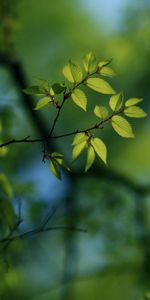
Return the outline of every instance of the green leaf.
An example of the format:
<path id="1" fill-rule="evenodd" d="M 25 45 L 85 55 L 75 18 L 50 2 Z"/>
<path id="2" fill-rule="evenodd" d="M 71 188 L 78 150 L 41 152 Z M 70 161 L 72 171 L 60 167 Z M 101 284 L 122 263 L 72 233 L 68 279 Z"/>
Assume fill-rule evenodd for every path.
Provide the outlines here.
<path id="1" fill-rule="evenodd" d="M 116 76 L 116 74 L 113 70 L 112 68 L 106 66 L 104 67 L 99 69 L 99 71 L 100 75 L 104 76 L 111 77 L 111 78 Z"/>
<path id="2" fill-rule="evenodd" d="M 90 88 L 100 93 L 105 94 L 115 94 L 115 92 L 112 87 L 111 87 L 109 83 L 108 83 L 102 79 L 98 78 L 88 78 L 86 82 L 86 85 Z"/>
<path id="3" fill-rule="evenodd" d="M 87 158 L 85 168 L 85 172 L 91 167 L 94 162 L 95 158 L 95 152 L 92 146 L 90 144 L 87 151 Z"/>
<path id="4" fill-rule="evenodd" d="M 0 174 L 0 185 L 1 189 L 5 195 L 9 197 L 10 198 L 14 197 L 13 196 L 13 190 L 11 185 L 8 179 L 5 174 L 1 173 Z"/>
<path id="5" fill-rule="evenodd" d="M 60 166 L 61 166 L 67 170 L 67 171 L 71 171 L 67 164 L 66 163 L 62 158 L 57 158 L 56 160 Z"/>
<path id="6" fill-rule="evenodd" d="M 107 150 L 106 146 L 102 140 L 98 138 L 95 138 L 91 139 L 91 144 L 93 147 L 98 156 L 100 157 L 105 164 L 107 164 L 106 159 L 107 161 Z"/>
<path id="7" fill-rule="evenodd" d="M 97 61 L 94 53 L 92 52 L 88 52 L 90 53 L 85 54 L 83 58 L 83 64 L 86 72 L 89 73 L 95 72 L 97 68 Z"/>
<path id="8" fill-rule="evenodd" d="M 71 82 L 72 83 L 74 83 L 74 79 L 71 71 L 70 64 L 66 64 L 68 65 L 64 66 L 63 70 L 63 74 L 67 80 Z"/>
<path id="9" fill-rule="evenodd" d="M 72 156 L 73 160 L 77 159 L 86 147 L 87 146 L 87 142 L 85 141 L 82 142 L 74 146 L 72 153 Z"/>
<path id="10" fill-rule="evenodd" d="M 66 65 L 63 69 L 63 73 L 64 75 L 67 79 L 68 80 L 73 83 L 76 83 L 81 81 L 82 79 L 82 72 L 81 68 L 77 65 L 76 65 L 70 61 L 69 64 Z"/>
<path id="11" fill-rule="evenodd" d="M 54 152 L 50 154 L 50 157 L 55 158 L 62 158 L 63 156 L 63 154 L 56 152 Z"/>
<path id="12" fill-rule="evenodd" d="M 101 61 L 98 63 L 98 67 L 101 68 L 105 67 L 106 66 L 111 63 L 112 60 L 104 60 L 106 61 Z"/>
<path id="13" fill-rule="evenodd" d="M 66 88 L 66 86 L 64 84 L 54 83 L 51 88 L 50 90 L 50 94 L 54 94 L 53 95 L 57 94 L 61 94 Z"/>
<path id="14" fill-rule="evenodd" d="M 50 163 L 50 169 L 52 173 L 52 174 L 60 180 L 61 180 L 61 174 L 60 169 L 56 161 L 52 159 Z"/>
<path id="15" fill-rule="evenodd" d="M 115 131 L 121 136 L 127 138 L 133 138 L 134 136 L 134 134 L 132 128 L 130 124 L 127 120 L 120 116 L 113 116 L 112 119 L 112 126 Z"/>
<path id="16" fill-rule="evenodd" d="M 79 66 L 75 64 L 71 61 L 70 60 L 69 64 L 73 78 L 75 83 L 77 83 L 81 81 L 82 81 L 83 76 L 82 71 L 80 67 L 81 66 Z"/>
<path id="17" fill-rule="evenodd" d="M 49 155 L 52 160 L 53 160 L 61 166 L 67 170 L 70 171 L 70 169 L 64 161 L 63 159 L 63 155 L 62 154 L 57 152 L 54 152 Z"/>
<path id="18" fill-rule="evenodd" d="M 123 99 L 121 91 L 120 93 L 118 93 L 110 97 L 109 105 L 113 111 L 117 111 L 121 109 L 123 105 Z"/>
<path id="19" fill-rule="evenodd" d="M 51 101 L 49 97 L 45 97 L 41 99 L 40 99 L 37 103 L 34 109 L 35 110 L 40 110 L 41 109 L 50 103 Z"/>
<path id="20" fill-rule="evenodd" d="M 141 108 L 137 106 L 130 106 L 124 109 L 124 114 L 129 117 L 138 118 L 142 118 L 147 116 L 147 112 L 146 114 L 145 111 Z"/>
<path id="21" fill-rule="evenodd" d="M 96 116 L 104 120 L 105 119 L 107 119 L 109 115 L 107 108 L 103 106 L 100 106 L 96 105 L 94 109 L 94 112 Z"/>
<path id="22" fill-rule="evenodd" d="M 78 89 L 74 89 L 71 95 L 72 99 L 76 105 L 77 105 L 83 109 L 85 112 L 86 110 L 87 102 L 87 98 L 85 94 L 82 90 Z"/>
<path id="23" fill-rule="evenodd" d="M 131 98 L 129 99 L 125 102 L 125 106 L 128 107 L 128 106 L 132 106 L 144 100 L 141 98 Z"/>
<path id="24" fill-rule="evenodd" d="M 23 89 L 23 91 L 25 94 L 34 95 L 43 95 L 47 92 L 44 91 L 46 90 L 39 86 L 32 86 L 30 87 L 29 87 L 25 89 Z"/>
<path id="25" fill-rule="evenodd" d="M 77 133 L 74 138 L 73 141 L 72 145 L 76 145 L 81 143 L 86 140 L 87 140 L 87 135 L 84 133 Z"/>

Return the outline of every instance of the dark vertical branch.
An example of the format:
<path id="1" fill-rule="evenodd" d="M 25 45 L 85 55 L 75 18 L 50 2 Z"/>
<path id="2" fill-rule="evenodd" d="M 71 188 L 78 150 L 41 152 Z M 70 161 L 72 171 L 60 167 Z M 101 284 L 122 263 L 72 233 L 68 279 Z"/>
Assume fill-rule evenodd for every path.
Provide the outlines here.
<path id="1" fill-rule="evenodd" d="M 11 74 L 15 84 L 18 89 L 18 93 L 20 94 L 20 98 L 24 107 L 30 118 L 33 122 L 35 126 L 41 137 L 45 137 L 48 135 L 48 131 L 44 122 L 38 113 L 34 110 L 33 109 L 33 98 L 29 95 L 26 94 L 22 92 L 22 89 L 26 88 L 28 86 L 28 82 L 23 68 L 20 62 L 16 59 L 7 57 L 3 55 L 0 55 L 0 65 L 5 67 L 9 70 Z M 48 140 L 47 143 L 47 145 L 51 147 L 51 151 L 54 147 L 54 142 Z"/>

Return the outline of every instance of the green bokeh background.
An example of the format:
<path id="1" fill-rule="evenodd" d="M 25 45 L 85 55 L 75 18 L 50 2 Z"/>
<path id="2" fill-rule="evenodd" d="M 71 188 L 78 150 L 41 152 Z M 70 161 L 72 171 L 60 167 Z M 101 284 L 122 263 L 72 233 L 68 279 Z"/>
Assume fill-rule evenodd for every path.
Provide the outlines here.
<path id="1" fill-rule="evenodd" d="M 99 166 L 103 171 L 103 167 L 97 160 L 96 169 L 88 175 L 79 177 L 74 186 L 70 185 L 70 179 L 65 175 L 62 184 L 53 178 L 48 169 L 48 165 L 41 164 L 41 145 L 31 145 L 11 146 L 7 158 L 2 159 L 2 168 L 10 178 L 18 197 L 22 197 L 24 218 L 28 221 L 25 227 L 34 226 L 43 216 L 43 211 L 48 209 L 49 205 L 57 204 L 57 210 L 52 222 L 59 224 L 66 222 L 73 223 L 88 230 L 87 234 L 59 232 L 54 232 L 34 237 L 26 241 L 15 241 L 10 248 L 10 267 L 7 272 L 2 258 L 0 291 L 1 299 L 31 299 L 42 300 L 55 299 L 59 300 L 94 299 L 118 300 L 123 299 L 140 299 L 150 288 L 150 218 L 150 198 L 148 193 L 144 193 L 128 184 L 122 182 L 121 177 L 125 178 L 139 186 L 146 187 L 150 185 L 150 159 L 149 116 L 144 119 L 131 121 L 136 137 L 132 140 L 123 139 L 115 134 L 110 127 L 100 133 L 108 147 L 108 167 L 110 172 L 114 171 L 121 175 L 119 180 L 96 173 Z M 94 51 L 100 60 L 113 58 L 112 65 L 118 76 L 109 82 L 118 90 L 123 90 L 127 98 L 134 97 L 145 98 L 141 105 L 148 113 L 150 109 L 149 103 L 150 93 L 149 83 L 150 73 L 150 6 L 149 1 L 123 1 L 122 10 L 118 11 L 119 1 L 107 1 L 109 6 L 108 13 L 103 1 L 93 1 L 93 9 L 89 7 L 90 1 L 75 1 L 61 0 L 57 1 L 43 0 L 18 0 L 17 17 L 18 27 L 14 36 L 15 42 L 15 52 L 22 65 L 30 86 L 34 84 L 36 77 L 47 79 L 51 82 L 63 81 L 62 68 L 71 57 L 74 61 L 81 62 L 83 54 L 89 51 Z M 5 136 L 20 137 L 28 135 L 37 136 L 37 132 L 32 121 L 23 106 L 15 83 L 12 78 L 8 69 L 0 68 L 1 88 L 0 97 Z M 73 129 L 90 127 L 95 119 L 91 112 L 96 103 L 103 103 L 109 99 L 95 93 L 95 99 L 89 91 L 88 98 L 88 110 L 86 114 L 73 104 L 67 103 L 56 129 L 56 135 Z M 58 141 L 56 145 L 70 160 L 71 146 L 71 138 Z M 44 109 L 41 113 L 45 125 L 48 129 L 52 122 L 54 111 L 48 111 Z M 76 166 L 75 170 L 82 170 L 84 165 L 83 157 Z M 66 197 L 70 198 L 71 207 L 67 208 Z M 109 11 L 114 18 L 110 19 Z"/>

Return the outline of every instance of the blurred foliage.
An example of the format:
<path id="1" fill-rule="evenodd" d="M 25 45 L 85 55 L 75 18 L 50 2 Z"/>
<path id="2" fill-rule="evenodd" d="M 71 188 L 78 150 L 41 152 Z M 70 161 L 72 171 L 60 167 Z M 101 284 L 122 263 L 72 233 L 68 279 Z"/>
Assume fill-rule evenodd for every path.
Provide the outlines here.
<path id="1" fill-rule="evenodd" d="M 149 287 L 150 244 L 149 240 L 150 226 L 149 216 L 150 210 L 150 198 L 148 194 L 142 194 L 132 186 L 127 186 L 116 180 L 104 177 L 104 172 L 98 175 L 95 168 L 89 177 L 80 176 L 77 181 L 73 179 L 73 188 L 69 179 L 64 175 L 64 184 L 54 181 L 48 171 L 48 166 L 42 165 L 41 158 L 42 146 L 12 146 L 1 153 L 0 180 L 1 211 L 0 218 L 4 228 L 4 234 L 12 229 L 18 215 L 18 197 L 21 198 L 23 223 L 20 229 L 24 231 L 39 225 L 48 209 L 55 204 L 58 209 L 49 224 L 74 224 L 89 230 L 87 234 L 59 232 L 52 232 L 30 238 L 26 241 L 17 240 L 11 244 L 7 250 L 1 246 L 0 277 L 0 299 L 34 299 L 38 300 L 57 299 L 95 299 L 101 297 L 105 299 L 142 299 Z M 136 1 L 127 5 L 122 18 L 122 23 L 116 32 L 106 34 L 104 24 L 97 23 L 95 17 L 89 17 L 82 5 L 81 1 L 76 2 L 63 0 L 52 2 L 48 0 L 40 1 L 33 0 L 29 1 L 24 0 L 16 1 L 1 0 L 0 5 L 1 26 L 0 31 L 0 53 L 10 57 L 15 54 L 22 65 L 31 86 L 36 77 L 48 78 L 51 84 L 56 81 L 64 81 L 61 72 L 63 66 L 71 55 L 76 62 L 88 50 L 92 50 L 103 60 L 113 57 L 113 67 L 119 76 L 114 79 L 114 85 L 127 91 L 127 98 L 135 96 L 144 98 L 143 108 L 149 112 L 150 42 L 150 8 L 149 1 Z M 101 137 L 105 136 L 106 144 L 109 140 L 111 157 L 108 165 L 142 185 L 150 184 L 150 167 L 149 150 L 150 146 L 149 131 L 149 118 L 139 123 L 133 121 L 137 139 L 128 142 L 118 138 L 108 129 L 102 133 Z M 9 67 L 6 71 L 3 66 L 0 70 L 0 93 L 2 126 L 1 140 L 16 137 L 21 137 L 30 134 L 35 136 L 35 129 L 32 121 L 26 113 L 15 81 L 10 74 Z M 106 98 L 96 95 L 94 100 L 89 91 L 88 96 L 90 100 L 88 116 L 72 104 L 62 113 L 63 131 L 60 122 L 56 129 L 56 134 L 68 130 L 68 123 L 71 131 L 76 121 L 75 115 L 78 114 L 78 127 L 94 124 L 90 112 L 98 101 L 100 105 L 104 104 Z M 65 155 L 70 153 L 69 146 L 71 139 L 56 142 L 58 146 Z M 50 112 L 43 111 L 42 114 L 45 125 L 49 127 L 54 110 Z M 13 209 L 13 217 L 10 221 L 8 212 Z M 83 159 L 81 159 L 76 169 L 80 170 Z M 4 206 L 8 213 L 4 219 L 3 212 Z M 66 209 L 67 196 L 70 207 Z"/>

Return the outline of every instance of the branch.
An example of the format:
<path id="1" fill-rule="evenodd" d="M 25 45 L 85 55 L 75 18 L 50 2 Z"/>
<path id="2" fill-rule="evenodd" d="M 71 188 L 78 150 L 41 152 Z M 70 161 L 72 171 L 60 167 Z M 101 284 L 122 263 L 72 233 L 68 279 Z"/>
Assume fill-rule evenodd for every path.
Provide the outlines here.
<path id="1" fill-rule="evenodd" d="M 58 107 L 58 111 L 55 118 L 50 132 L 47 138 L 47 139 L 51 137 L 54 130 L 59 117 L 62 109 L 64 105 L 66 100 L 70 98 L 70 96 L 75 89 L 86 81 L 89 77 L 94 75 L 94 74 L 98 73 L 98 72 L 100 68 L 99 67 L 96 69 L 97 70 L 91 73 L 88 73 L 81 81 L 75 84 L 74 85 L 70 90 L 69 92 L 66 92 L 66 89 L 63 95 L 63 99 L 62 104 Z"/>
<path id="2" fill-rule="evenodd" d="M 66 137 L 74 135 L 78 133 L 83 133 L 89 131 L 91 131 L 95 129 L 102 129 L 104 125 L 110 121 L 114 115 L 117 115 L 122 113 L 123 111 L 123 109 L 117 112 L 115 112 L 106 119 L 101 121 L 102 122 L 97 123 L 93 126 L 82 130 L 78 130 L 78 129 L 68 133 L 60 134 L 62 135 L 51 136 L 52 133 L 55 127 L 57 121 L 59 117 L 61 109 L 64 104 L 64 100 L 63 103 L 62 101 L 63 105 L 60 106 L 60 109 L 59 109 L 53 124 L 51 131 L 49 135 L 45 137 L 33 139 L 30 139 L 30 136 L 26 136 L 25 138 L 21 139 L 13 139 L 5 142 L 1 144 L 0 143 L 0 148 L 7 146 L 11 144 L 28 143 L 37 143 L 47 141 L 50 139 L 57 139 Z"/>
<path id="3" fill-rule="evenodd" d="M 32 96 L 24 93 L 22 93 L 22 89 L 29 85 L 28 84 L 26 76 L 24 70 L 20 61 L 15 58 L 17 57 L 11 57 L 11 56 L 0 53 L 0 65 L 5 67 L 9 70 L 16 85 L 18 89 L 19 95 L 20 93 L 20 98 L 26 110 L 34 124 L 41 138 L 37 139 L 40 143 L 41 142 L 46 139 L 41 137 L 47 137 L 46 136 L 48 135 L 48 131 L 42 119 L 35 111 L 32 106 L 33 100 Z M 29 137 L 26 137 L 20 140 L 13 139 L 10 141 L 8 141 L 7 145 L 15 143 L 24 143 L 28 142 Z M 51 148 L 53 149 L 54 147 L 52 143 L 51 144 Z"/>
<path id="4" fill-rule="evenodd" d="M 39 227 L 29 231 L 27 231 L 18 235 L 11 237 L 7 237 L 3 239 L 0 240 L 0 244 L 6 243 L 7 242 L 11 242 L 17 239 L 22 239 L 27 238 L 31 236 L 50 231 L 62 230 L 73 231 L 83 233 L 87 233 L 87 230 L 85 229 L 75 227 L 71 226 L 60 225 L 58 226 L 49 227 L 43 228 L 39 228 Z"/>

